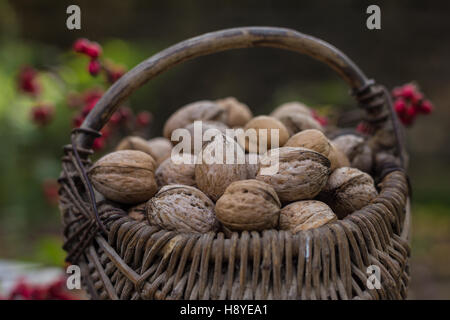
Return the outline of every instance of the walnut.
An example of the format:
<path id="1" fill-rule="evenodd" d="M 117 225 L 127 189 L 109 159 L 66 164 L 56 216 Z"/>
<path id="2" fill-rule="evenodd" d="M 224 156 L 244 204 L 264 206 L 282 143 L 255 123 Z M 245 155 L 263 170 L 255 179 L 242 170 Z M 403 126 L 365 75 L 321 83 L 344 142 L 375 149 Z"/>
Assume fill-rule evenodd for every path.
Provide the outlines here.
<path id="1" fill-rule="evenodd" d="M 190 161 L 176 161 L 174 162 L 170 157 L 163 161 L 157 169 L 155 173 L 157 183 L 160 187 L 171 184 L 179 184 L 192 186 L 196 186 L 195 179 L 195 169 L 196 155 L 190 155 Z"/>
<path id="2" fill-rule="evenodd" d="M 272 187 L 264 182 L 252 179 L 233 182 L 227 188 L 224 193 L 219 199 L 216 204 L 216 215 L 218 220 L 227 228 L 233 231 L 252 230 L 260 231 L 267 229 L 275 228 L 278 224 L 281 204 L 275 191 Z"/>
<path id="3" fill-rule="evenodd" d="M 155 138 L 148 141 L 140 137 L 136 136 L 129 136 L 122 139 L 116 147 L 116 151 L 123 150 L 136 150 L 144 152 L 152 156 L 155 161 L 157 165 L 169 156 L 171 151 L 172 145 L 170 141 L 165 138 Z"/>
<path id="4" fill-rule="evenodd" d="M 151 156 L 141 151 L 131 150 L 121 150 L 108 154 L 101 158 L 89 169 L 88 174 L 91 181 L 96 190 L 108 199 L 122 203 L 133 204 L 144 202 L 153 196 L 157 189 L 156 181 L 154 176 L 155 162 Z"/>
<path id="5" fill-rule="evenodd" d="M 334 146 L 322 132 L 316 129 L 308 129 L 297 133 L 290 138 L 285 145 L 287 147 L 301 147 L 313 150 L 322 154 L 327 157 L 330 161 L 330 168 L 332 171 L 339 167 L 349 166 L 349 162 L 344 154 Z"/>
<path id="6" fill-rule="evenodd" d="M 249 121 L 250 121 L 253 116 L 251 111 L 248 106 L 239 101 L 233 97 L 230 97 L 214 101 L 221 106 L 226 110 L 227 118 L 226 123 L 230 128 L 239 127 L 243 127 Z"/>
<path id="7" fill-rule="evenodd" d="M 374 185 L 374 181 L 371 176 L 355 168 L 343 167 L 337 169 L 331 174 L 325 187 L 320 194 L 318 198 L 328 204 L 338 216 L 341 219 L 355 211 L 360 209 L 370 203 L 378 194 L 378 193 Z"/>
<path id="8" fill-rule="evenodd" d="M 152 156 L 156 161 L 158 165 L 161 163 L 171 155 L 172 145 L 171 141 L 163 137 L 157 137 L 152 139 L 151 139 L 147 142 L 150 147 L 151 154 Z"/>
<path id="9" fill-rule="evenodd" d="M 247 169 L 247 179 L 255 179 L 257 174 L 259 170 L 259 164 L 260 166 L 259 159 L 260 155 L 256 153 L 245 154 L 245 158 Z"/>
<path id="10" fill-rule="evenodd" d="M 272 148 L 275 147 L 283 146 L 289 138 L 289 134 L 285 126 L 276 118 L 267 116 L 259 116 L 252 119 L 245 125 L 243 134 L 239 134 L 237 138 L 240 145 L 245 148 L 246 151 L 263 153 Z M 252 135 L 252 128 L 256 134 L 257 135 Z M 272 130 L 278 130 L 273 134 Z M 278 137 L 278 141 L 274 140 Z"/>
<path id="11" fill-rule="evenodd" d="M 172 230 L 180 232 L 203 233 L 217 230 L 218 223 L 214 213 L 214 203 L 203 193 L 194 187 L 182 185 L 169 185 L 161 188 L 157 194 L 147 203 L 147 217 L 150 224 L 155 224 L 166 230 Z"/>
<path id="12" fill-rule="evenodd" d="M 197 187 L 215 201 L 222 195 L 228 185 L 237 180 L 243 180 L 247 178 L 247 167 L 245 163 L 245 154 L 243 149 L 232 139 L 224 135 L 216 135 L 210 142 L 205 144 L 200 154 L 198 155 L 199 159 L 195 167 L 195 178 Z"/>
<path id="13" fill-rule="evenodd" d="M 314 198 L 322 189 L 326 184 L 330 171 L 330 161 L 323 155 L 319 153 L 305 148 L 289 147 L 284 147 L 277 149 L 273 149 L 260 158 L 260 169 L 256 178 L 269 184 L 275 189 L 281 201 L 293 201 Z M 271 168 L 278 163 L 278 173 L 264 175 L 263 169 Z"/>
<path id="14" fill-rule="evenodd" d="M 311 116 L 306 115 L 304 114 L 299 113 L 295 114 L 288 114 L 282 115 L 278 117 L 280 121 L 284 124 L 288 131 L 290 136 L 294 135 L 298 132 L 308 129 L 316 129 L 321 131 L 325 131 L 324 130 L 321 124 L 315 119 Z"/>
<path id="15" fill-rule="evenodd" d="M 371 172 L 373 161 L 371 148 L 365 142 L 364 138 L 356 135 L 350 134 L 345 134 L 338 137 L 332 140 L 333 144 L 346 155 L 349 160 L 352 167 L 359 169 L 365 172 Z"/>
<path id="16" fill-rule="evenodd" d="M 337 217 L 328 205 L 322 202 L 314 200 L 306 200 L 302 201 L 298 201 L 290 204 L 281 209 L 279 228 L 282 230 L 288 230 L 294 233 L 296 233 L 302 230 L 306 230 L 319 227 L 326 224 L 337 220 Z"/>
<path id="17" fill-rule="evenodd" d="M 210 120 L 215 121 L 226 122 L 226 115 L 224 107 L 212 101 L 203 100 L 205 101 L 200 101 L 189 104 L 181 108 L 169 117 L 164 126 L 163 132 L 164 137 L 170 139 L 172 133 L 175 129 L 182 128 L 196 120 Z"/>
<path id="18" fill-rule="evenodd" d="M 295 114 L 303 114 L 309 116 L 313 116 L 313 114 L 309 107 L 308 107 L 304 104 L 300 102 L 287 102 L 277 107 L 270 115 L 271 116 L 279 119 L 281 116 Z"/>
<path id="19" fill-rule="evenodd" d="M 204 133 L 208 130 L 216 130 L 222 134 L 226 134 L 227 130 L 229 127 L 225 124 L 221 122 L 217 121 L 202 121 L 201 124 L 201 131 L 197 135 L 195 131 L 194 123 L 191 123 L 184 127 L 186 129 L 189 131 L 191 138 L 191 153 L 196 154 L 196 152 L 200 152 L 202 147 L 204 143 L 203 139 Z M 195 150 L 195 142 L 198 141 L 198 147 L 200 148 L 199 150 Z"/>

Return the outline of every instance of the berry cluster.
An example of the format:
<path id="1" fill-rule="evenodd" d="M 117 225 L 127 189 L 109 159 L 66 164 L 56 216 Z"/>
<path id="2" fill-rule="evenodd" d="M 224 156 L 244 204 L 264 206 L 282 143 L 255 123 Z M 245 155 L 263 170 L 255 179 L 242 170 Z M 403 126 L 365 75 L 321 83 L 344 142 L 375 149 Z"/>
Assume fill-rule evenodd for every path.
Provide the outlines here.
<path id="1" fill-rule="evenodd" d="M 20 279 L 15 286 L 11 291 L 8 296 L 4 297 L 0 297 L 0 300 L 75 300 L 76 298 L 68 293 L 65 287 L 66 280 L 63 276 L 62 278 L 55 281 L 47 285 L 33 285 L 26 283 L 24 279 Z"/>
<path id="2" fill-rule="evenodd" d="M 94 150 L 100 150 L 104 148 L 108 139 L 112 133 L 117 131 L 117 129 L 128 129 L 128 131 L 132 131 L 137 128 L 143 128 L 148 127 L 153 117 L 151 113 L 146 111 L 143 111 L 135 115 L 129 107 L 122 106 L 112 115 L 107 125 L 101 130 L 102 136 L 94 140 L 93 147 Z M 70 96 L 70 100 L 69 104 L 73 107 L 78 107 L 80 111 L 73 117 L 73 127 L 80 127 L 86 117 L 95 106 L 98 101 L 101 97 L 103 93 L 102 90 L 94 89 L 84 92 L 81 96 L 81 98 L 74 95 Z"/>
<path id="3" fill-rule="evenodd" d="M 405 126 L 409 126 L 413 124 L 415 119 L 417 115 L 422 114 L 429 114 L 433 111 L 433 106 L 430 101 L 425 99 L 423 94 L 419 90 L 416 85 L 412 84 L 406 84 L 402 86 L 394 88 L 392 92 L 394 99 L 394 107 L 397 114 L 400 120 Z"/>
<path id="4" fill-rule="evenodd" d="M 82 38 L 75 41 L 73 45 L 73 49 L 75 52 L 83 54 L 89 57 L 90 61 L 87 68 L 89 73 L 93 76 L 97 76 L 103 70 L 109 83 L 114 83 L 118 79 L 124 74 L 125 70 L 122 66 L 117 66 L 110 63 L 103 63 L 99 60 L 102 54 L 102 48 L 98 43 L 89 41 L 88 39 Z"/>

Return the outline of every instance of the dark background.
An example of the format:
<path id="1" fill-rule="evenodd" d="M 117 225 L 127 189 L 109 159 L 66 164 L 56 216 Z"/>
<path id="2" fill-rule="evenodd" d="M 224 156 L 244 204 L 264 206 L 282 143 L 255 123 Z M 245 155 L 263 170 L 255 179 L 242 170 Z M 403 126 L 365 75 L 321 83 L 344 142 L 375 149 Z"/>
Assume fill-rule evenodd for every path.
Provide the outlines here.
<path id="1" fill-rule="evenodd" d="M 108 1 L 36 1 L 18 0 L 6 2 L 0 0 L 0 29 L 4 41 L 17 40 L 41 48 L 31 59 L 30 63 L 43 68 L 53 65 L 58 54 L 70 47 L 76 38 L 85 37 L 102 43 L 116 39 L 132 44 L 128 48 L 136 48 L 136 61 L 128 67 L 177 42 L 210 31 L 239 26 L 258 25 L 288 27 L 317 37 L 329 42 L 347 54 L 367 75 L 390 88 L 411 81 L 417 81 L 423 91 L 433 102 L 436 108 L 434 114 L 419 119 L 413 127 L 407 130 L 408 149 L 411 157 L 410 173 L 414 191 L 413 203 L 414 221 L 412 298 L 450 298 L 450 136 L 447 131 L 450 124 L 450 19 L 450 2 L 446 1 L 312 1 Z M 348 94 L 348 89 L 333 71 L 310 58 L 276 49 L 259 48 L 255 49 L 231 51 L 201 58 L 176 67 L 143 87 L 132 97 L 131 104 L 139 109 L 150 109 L 157 119 L 153 126 L 153 134 L 160 132 L 164 120 L 172 112 L 184 104 L 201 99 L 214 99 L 231 95 L 248 104 L 256 114 L 266 113 L 282 102 L 299 99 L 317 107 L 332 107 L 338 111 L 357 107 Z M 82 13 L 82 31 L 70 31 L 65 28 L 66 7 L 71 4 L 80 5 Z M 366 9 L 369 4 L 378 4 L 381 8 L 382 30 L 366 29 Z M 6 257 L 15 255 L 4 249 Z M 51 227 L 44 230 L 53 232 Z"/>

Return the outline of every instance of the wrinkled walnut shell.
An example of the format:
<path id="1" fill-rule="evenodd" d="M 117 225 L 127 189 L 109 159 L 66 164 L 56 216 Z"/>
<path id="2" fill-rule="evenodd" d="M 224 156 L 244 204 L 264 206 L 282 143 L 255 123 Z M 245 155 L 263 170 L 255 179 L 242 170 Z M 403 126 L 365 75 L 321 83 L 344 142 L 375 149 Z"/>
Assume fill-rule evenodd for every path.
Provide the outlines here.
<path id="1" fill-rule="evenodd" d="M 340 219 L 369 204 L 378 194 L 371 176 L 355 168 L 343 167 L 337 169 L 331 174 L 325 187 L 318 198 L 328 204 Z"/>
<path id="2" fill-rule="evenodd" d="M 202 158 L 195 166 L 195 178 L 197 187 L 215 201 L 222 195 L 227 187 L 234 181 L 243 180 L 247 178 L 247 166 L 245 163 L 245 154 L 243 149 L 232 139 L 224 135 L 218 135 L 213 138 L 211 142 L 205 144 L 201 153 L 197 156 Z M 228 155 L 233 158 L 227 159 L 233 163 L 227 163 L 226 149 L 234 150 L 234 155 Z M 218 149 L 222 150 L 223 157 L 220 159 L 215 154 Z"/>
<path id="3" fill-rule="evenodd" d="M 95 189 L 108 199 L 122 203 L 131 204 L 136 204 L 146 201 L 154 195 L 157 189 L 157 185 L 154 175 L 155 162 L 151 156 L 141 151 L 131 150 L 121 150 L 106 155 L 97 161 L 90 169 L 88 173 L 90 179 Z"/>
<path id="4" fill-rule="evenodd" d="M 306 200 L 292 203 L 281 209 L 279 226 L 281 230 L 288 230 L 294 233 L 296 233 L 302 230 L 306 230 L 316 228 L 326 224 L 337 220 L 337 217 L 328 205 L 322 202 L 314 200 Z"/>
<path id="5" fill-rule="evenodd" d="M 372 155 L 372 151 L 370 147 L 366 144 L 364 138 L 351 134 L 348 134 L 339 136 L 333 140 L 333 144 L 346 155 L 349 160 L 352 167 L 359 169 L 365 172 L 371 172 L 373 162 Z"/>
<path id="6" fill-rule="evenodd" d="M 255 180 L 244 180 L 234 182 L 228 186 L 224 193 L 217 202 L 215 211 L 218 220 L 227 228 L 233 231 L 252 230 L 259 231 L 274 228 L 278 225 L 280 209 L 281 204 L 275 191 L 271 186 L 261 181 Z"/>
<path id="7" fill-rule="evenodd" d="M 203 193 L 194 187 L 182 185 L 169 185 L 161 188 L 159 192 L 147 203 L 147 217 L 150 224 L 155 224 L 166 230 L 172 230 L 180 232 L 194 232 L 203 233 L 217 230 L 218 223 L 214 213 L 214 203 Z"/>
<path id="8" fill-rule="evenodd" d="M 163 137 L 157 137 L 147 141 L 148 144 L 150 148 L 150 153 L 152 156 L 156 161 L 158 165 L 161 163 L 171 155 L 172 145 L 171 141 Z"/>
<path id="9" fill-rule="evenodd" d="M 273 187 L 277 193 L 281 201 L 293 201 L 314 198 L 322 189 L 326 184 L 330 171 L 330 161 L 323 155 L 317 152 L 305 148 L 284 147 L 271 150 L 260 159 L 260 169 L 256 178 L 267 183 Z M 262 170 L 269 167 L 278 162 L 278 172 L 274 174 L 264 175 Z"/>

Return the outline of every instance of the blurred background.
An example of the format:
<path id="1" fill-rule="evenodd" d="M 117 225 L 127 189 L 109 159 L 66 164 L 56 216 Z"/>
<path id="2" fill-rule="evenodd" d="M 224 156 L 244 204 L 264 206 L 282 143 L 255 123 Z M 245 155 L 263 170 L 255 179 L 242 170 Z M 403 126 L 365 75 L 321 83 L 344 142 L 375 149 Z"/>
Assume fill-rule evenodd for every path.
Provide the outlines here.
<path id="1" fill-rule="evenodd" d="M 0 260 L 28 261 L 53 268 L 64 265 L 55 179 L 59 177 L 62 146 L 69 142 L 69 134 L 80 113 L 76 102 L 89 90 L 104 90 L 110 85 L 103 76 L 92 77 L 87 71 L 88 59 L 73 52 L 72 45 L 76 39 L 83 37 L 100 43 L 106 63 L 119 73 L 131 68 L 144 59 L 174 43 L 207 32 L 236 26 L 259 25 L 288 27 L 315 36 L 331 43 L 348 55 L 367 75 L 390 88 L 414 80 L 436 108 L 431 115 L 419 118 L 407 131 L 407 142 L 410 155 L 410 173 L 413 189 L 412 207 L 413 213 L 412 274 L 410 298 L 425 299 L 450 299 L 450 136 L 447 131 L 450 126 L 450 2 L 431 2 L 419 0 L 380 2 L 382 30 L 371 31 L 366 28 L 366 9 L 370 2 L 356 0 L 330 1 L 188 1 L 100 0 L 96 1 L 0 0 Z M 300 100 L 333 117 L 334 112 L 357 108 L 342 80 L 325 66 L 307 57 L 275 49 L 261 48 L 225 52 L 185 63 L 158 77 L 139 90 L 127 103 L 124 110 L 134 115 L 135 125 L 150 123 L 150 128 L 139 129 L 127 127 L 119 132 L 139 130 L 148 137 L 158 135 L 167 116 L 184 104 L 198 100 L 234 96 L 249 105 L 255 114 L 264 114 L 285 101 Z M 81 30 L 70 31 L 66 27 L 66 7 L 75 3 L 81 7 Z M 23 92 L 20 83 L 26 66 L 34 68 L 38 94 Z M 113 139 L 105 145 L 99 145 L 99 154 L 113 145 Z M 50 106 L 43 115 L 35 106 Z"/>

